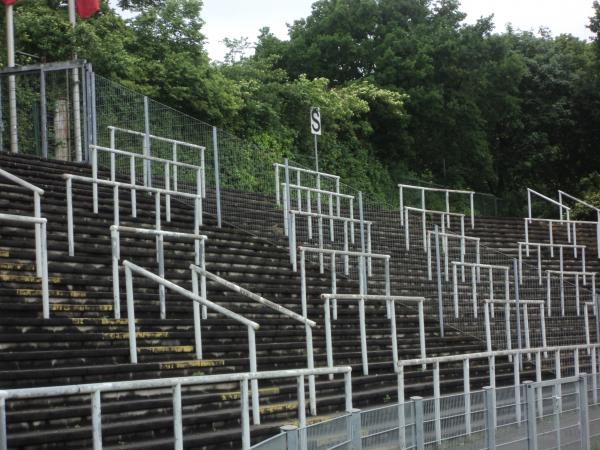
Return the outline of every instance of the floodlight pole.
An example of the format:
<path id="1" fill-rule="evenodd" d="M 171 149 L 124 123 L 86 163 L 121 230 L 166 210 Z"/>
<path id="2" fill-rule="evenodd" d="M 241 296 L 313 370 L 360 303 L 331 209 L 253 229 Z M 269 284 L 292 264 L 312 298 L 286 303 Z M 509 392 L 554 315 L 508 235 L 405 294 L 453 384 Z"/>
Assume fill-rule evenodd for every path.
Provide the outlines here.
<path id="1" fill-rule="evenodd" d="M 76 161 L 81 162 L 82 160 L 82 145 L 81 122 L 80 99 L 80 92 L 79 69 L 78 67 L 72 69 L 73 95 L 73 110 L 74 132 L 75 154 Z M 69 0 L 68 3 L 69 21 L 74 29 L 76 25 L 76 21 L 75 0 Z M 77 54 L 73 53 L 73 60 L 77 60 Z"/>
<path id="2" fill-rule="evenodd" d="M 14 75 L 9 75 L 8 85 L 9 93 L 9 108 L 10 130 L 10 147 L 11 153 L 18 153 L 18 138 L 16 98 L 16 80 Z M 8 5 L 5 7 L 6 29 L 7 55 L 7 63 L 8 67 L 15 67 L 15 52 L 14 35 L 13 12 L 13 5 Z"/>

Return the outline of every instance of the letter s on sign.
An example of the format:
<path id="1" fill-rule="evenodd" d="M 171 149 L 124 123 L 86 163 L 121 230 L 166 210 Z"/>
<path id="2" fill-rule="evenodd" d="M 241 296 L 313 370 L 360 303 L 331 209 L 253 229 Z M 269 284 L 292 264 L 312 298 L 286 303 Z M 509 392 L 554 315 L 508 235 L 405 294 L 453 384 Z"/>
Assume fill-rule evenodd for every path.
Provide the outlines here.
<path id="1" fill-rule="evenodd" d="M 321 122 L 320 109 L 316 107 L 312 107 L 310 111 L 311 133 L 315 135 L 321 135 Z"/>

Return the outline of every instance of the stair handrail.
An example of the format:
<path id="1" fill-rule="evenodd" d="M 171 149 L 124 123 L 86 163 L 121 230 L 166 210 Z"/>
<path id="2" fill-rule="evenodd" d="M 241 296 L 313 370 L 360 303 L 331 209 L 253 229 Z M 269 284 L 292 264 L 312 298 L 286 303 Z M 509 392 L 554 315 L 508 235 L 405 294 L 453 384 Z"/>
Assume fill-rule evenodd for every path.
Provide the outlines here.
<path id="1" fill-rule="evenodd" d="M 275 179 L 276 199 L 277 205 L 280 205 L 282 201 L 280 189 L 280 169 L 284 169 L 288 168 L 288 172 L 296 172 L 296 184 L 301 186 L 301 174 L 307 174 L 316 176 L 317 180 L 317 188 L 320 188 L 320 179 L 329 179 L 335 182 L 336 186 L 336 192 L 340 194 L 340 176 L 336 175 L 295 166 L 288 164 L 275 163 L 273 164 L 275 171 Z"/>
<path id="2" fill-rule="evenodd" d="M 424 251 L 427 251 L 427 215 L 439 215 L 441 219 L 441 232 L 446 233 L 446 227 L 450 227 L 449 217 L 453 216 L 460 219 L 460 234 L 462 238 L 466 237 L 465 232 L 465 214 L 461 213 L 457 213 L 435 210 L 430 210 L 421 208 L 405 206 L 402 211 L 404 232 L 406 250 L 410 251 L 410 238 L 409 211 L 420 213 L 421 217 L 421 226 L 423 238 L 423 247 Z"/>
<path id="3" fill-rule="evenodd" d="M 444 254 L 444 260 L 446 281 L 449 281 L 449 262 L 448 239 L 456 239 L 460 240 L 460 261 L 465 263 L 466 242 L 470 241 L 475 243 L 475 250 L 476 254 L 475 259 L 475 263 L 479 264 L 481 257 L 481 239 L 478 237 L 464 235 L 464 236 L 452 233 L 431 230 L 427 230 L 427 255 L 428 277 L 429 281 L 433 279 L 432 254 L 432 236 L 436 235 L 442 238 L 442 250 Z M 464 282 L 464 269 L 462 278 Z M 478 280 L 480 272 L 478 269 Z"/>
<path id="4" fill-rule="evenodd" d="M 578 317 L 580 314 L 580 297 L 579 276 L 581 276 L 583 281 L 583 286 L 587 285 L 586 280 L 587 276 L 591 277 L 592 289 L 592 299 L 596 299 L 596 272 L 584 271 L 551 270 L 547 268 L 546 273 L 546 299 L 549 318 L 551 315 L 551 293 L 552 291 L 550 278 L 552 274 L 559 276 L 560 282 L 560 291 L 561 315 L 564 316 L 565 310 L 565 296 L 564 279 L 565 275 L 571 275 L 575 277 L 576 305 L 576 310 Z M 596 309 L 594 309 L 594 314 L 597 314 Z"/>
<path id="5" fill-rule="evenodd" d="M 1 176 L 18 185 L 32 192 L 33 196 L 34 210 L 34 217 L 41 218 L 41 198 L 44 194 L 44 190 L 21 178 L 5 170 L 0 168 L 0 176 Z M 42 277 L 42 273 L 43 269 L 42 264 L 43 264 L 42 259 L 41 224 L 37 223 L 35 227 L 36 255 L 36 272 L 38 277 Z"/>
<path id="6" fill-rule="evenodd" d="M 573 201 L 577 204 L 580 204 L 586 207 L 595 211 L 597 216 L 596 225 L 596 229 L 597 243 L 596 243 L 598 251 L 598 258 L 600 258 L 600 208 L 596 207 L 589 203 L 579 198 L 565 192 L 566 191 L 559 190 L 558 193 L 559 199 L 559 203 L 563 204 L 563 196 Z M 561 211 L 561 220 L 562 218 L 562 208 Z"/>
<path id="7" fill-rule="evenodd" d="M 158 275 L 164 278 L 165 272 L 164 238 L 170 238 L 179 241 L 194 241 L 194 263 L 203 265 L 205 261 L 205 241 L 209 238 L 204 235 L 160 230 L 111 225 L 110 229 L 111 237 L 111 252 L 112 268 L 113 290 L 113 306 L 115 319 L 120 319 L 120 293 L 119 270 L 119 262 L 121 258 L 120 239 L 120 234 L 125 233 L 140 236 L 155 236 L 156 240 L 156 260 L 158 264 Z M 160 318 L 166 319 L 166 293 L 163 285 L 159 285 Z M 196 346 L 196 350 L 198 359 L 202 359 L 202 354 L 201 347 Z M 194 314 L 197 314 L 198 304 L 194 303 Z M 195 330 L 196 339 L 199 340 L 199 330 Z M 203 316 L 207 316 L 205 312 Z"/>
<path id="8" fill-rule="evenodd" d="M 521 388 L 521 364 L 522 356 L 528 354 L 535 354 L 535 362 L 536 382 L 542 382 L 542 354 L 554 354 L 554 371 L 556 379 L 561 379 L 561 353 L 572 352 L 574 368 L 574 379 L 580 375 L 579 351 L 591 351 L 591 369 L 595 392 L 597 388 L 597 351 L 600 347 L 600 344 L 556 346 L 480 352 L 405 360 L 400 360 L 396 368 L 399 404 L 403 404 L 405 400 L 405 368 L 410 366 L 433 365 L 433 374 L 434 426 L 436 438 L 441 437 L 441 398 L 440 363 L 463 362 L 463 388 L 465 407 L 465 427 L 467 434 L 471 434 L 471 401 L 470 374 L 470 364 L 472 360 L 488 360 L 489 385 L 492 389 L 496 387 L 496 359 L 505 356 L 513 358 L 513 383 L 515 399 L 514 403 L 516 422 L 520 423 L 522 419 Z M 400 442 L 405 442 L 404 437 L 405 414 L 403 408 L 399 408 Z M 541 411 L 542 389 L 537 389 L 538 410 Z M 560 391 L 556 395 L 560 397 Z"/>
<path id="9" fill-rule="evenodd" d="M 418 303 L 419 334 L 420 350 L 422 359 L 426 357 L 425 329 L 424 318 L 424 307 L 425 297 L 413 296 L 380 295 L 356 294 L 339 294 L 322 294 L 320 299 L 324 300 L 324 315 L 327 361 L 328 367 L 333 367 L 333 355 L 332 334 L 330 312 L 330 300 L 355 301 L 359 302 L 361 353 L 363 369 L 363 374 L 368 374 L 368 358 L 367 349 L 366 326 L 364 315 L 364 301 L 385 301 L 388 308 L 391 327 L 392 353 L 393 366 L 396 367 L 398 362 L 397 332 L 395 306 L 395 302 L 412 303 Z"/>
<path id="10" fill-rule="evenodd" d="M 179 294 L 180 295 L 213 311 L 237 322 L 247 327 L 248 339 L 250 372 L 257 372 L 257 361 L 255 331 L 261 328 L 259 324 L 243 316 L 217 304 L 200 295 L 194 293 L 127 260 L 124 260 L 122 264 L 125 271 L 127 300 L 127 316 L 128 332 L 130 352 L 130 360 L 132 364 L 137 364 L 137 351 L 133 283 L 133 273 L 143 277 Z M 255 425 L 260 423 L 258 395 L 258 382 L 254 380 L 251 387 L 252 393 L 252 406 Z M 199 329 L 199 318 L 196 314 L 194 317 L 194 325 L 195 329 Z M 200 341 L 195 344 L 201 347 L 201 336 Z"/>
<path id="11" fill-rule="evenodd" d="M 131 189 L 133 196 L 138 191 L 149 192 L 155 194 L 155 229 L 161 230 L 161 206 L 160 199 L 161 195 L 169 195 L 194 200 L 194 234 L 198 234 L 199 228 L 202 224 L 202 195 L 172 191 L 160 188 L 142 186 L 121 182 L 105 180 L 70 174 L 63 174 L 62 176 L 66 181 L 67 221 L 67 227 L 69 256 L 73 256 L 75 247 L 74 234 L 72 181 L 76 181 L 86 183 L 112 187 L 113 189 L 113 205 L 114 225 L 118 226 L 120 224 L 119 203 L 119 188 Z M 132 217 L 137 217 L 136 203 L 132 203 Z M 99 210 L 95 209 L 93 212 L 97 214 Z"/>
<path id="12" fill-rule="evenodd" d="M 573 220 L 569 219 L 557 219 L 535 218 L 530 219 L 528 218 L 524 218 L 525 230 L 525 242 L 529 242 L 529 224 L 533 222 L 541 222 L 548 223 L 548 236 L 550 244 L 554 243 L 554 239 L 553 228 L 554 224 L 567 225 L 567 242 L 577 244 L 577 225 L 587 225 L 592 224 L 596 225 L 596 241 L 598 256 L 600 260 L 600 221 Z"/>
<path id="13" fill-rule="evenodd" d="M 203 167 L 184 163 L 174 162 L 167 159 L 148 156 L 137 153 L 103 147 L 95 145 L 90 145 L 90 154 L 92 162 L 92 178 L 98 181 L 98 152 L 105 152 L 110 154 L 110 181 L 116 181 L 116 168 L 115 155 L 122 155 L 130 158 L 129 179 L 129 184 L 133 185 L 137 185 L 136 181 L 135 160 L 138 159 L 148 163 L 157 162 L 163 166 L 164 189 L 168 191 L 182 192 L 178 189 L 178 176 L 177 167 L 188 168 L 195 171 L 196 182 L 195 195 L 201 195 L 205 199 L 205 181 Z M 93 190 L 93 199 L 94 211 L 98 210 L 98 183 L 94 183 L 92 188 Z M 171 218 L 171 195 L 166 193 L 166 216 L 168 222 Z M 131 197 L 132 209 L 136 210 L 136 195 L 134 190 L 131 190 Z M 173 167 L 173 181 L 171 184 L 171 167 Z M 148 183 L 144 183 L 144 186 L 148 187 Z"/>
<path id="14" fill-rule="evenodd" d="M 561 220 L 563 217 L 563 209 L 566 213 L 567 220 L 570 220 L 570 214 L 571 208 L 565 205 L 560 202 L 549 197 L 541 193 L 530 188 L 527 188 L 528 212 L 527 219 L 533 219 L 532 212 L 532 195 L 542 199 L 554 205 L 559 207 L 559 213 Z"/>
<path id="15" fill-rule="evenodd" d="M 426 199 L 425 192 L 443 192 L 445 195 L 445 203 L 447 216 L 446 217 L 448 228 L 450 225 L 450 194 L 468 195 L 470 200 L 470 208 L 471 228 L 475 228 L 474 211 L 474 191 L 466 190 L 426 187 L 406 184 L 398 184 L 401 219 L 401 226 L 404 226 L 404 190 L 416 190 L 421 192 L 421 209 L 426 210 Z"/>
<path id="16" fill-rule="evenodd" d="M 23 223 L 34 224 L 35 227 L 39 227 L 40 233 L 39 242 L 36 238 L 36 260 L 40 260 L 41 270 L 41 288 L 43 312 L 43 318 L 47 319 L 50 317 L 48 277 L 48 263 L 47 240 L 47 218 L 0 213 L 0 221 Z"/>
<path id="17" fill-rule="evenodd" d="M 537 260 L 538 264 L 538 276 L 540 284 L 542 283 L 542 271 L 541 248 L 550 248 L 552 259 L 554 256 L 554 249 L 559 248 L 559 260 L 560 270 L 563 270 L 564 264 L 564 248 L 572 248 L 574 252 L 574 258 L 578 257 L 577 249 L 581 250 L 582 271 L 586 273 L 586 246 L 577 244 L 565 244 L 547 243 L 525 242 L 517 242 L 518 250 L 519 280 L 519 284 L 523 284 L 523 248 L 527 249 L 525 256 L 529 257 L 529 247 L 537 247 L 538 252 L 538 256 Z"/>
<path id="18" fill-rule="evenodd" d="M 248 383 L 254 380 L 269 380 L 295 378 L 297 385 L 298 417 L 300 427 L 306 427 L 306 420 L 304 390 L 304 379 L 308 376 L 320 376 L 332 374 L 342 374 L 344 378 L 345 413 L 352 413 L 352 391 L 351 374 L 352 370 L 350 366 L 338 366 L 333 368 L 293 369 L 256 372 L 231 373 L 121 381 L 31 388 L 0 390 L 0 450 L 7 450 L 6 400 L 22 400 L 60 396 L 91 395 L 91 403 L 92 440 L 94 450 L 103 449 L 102 434 L 101 401 L 102 393 L 118 392 L 134 390 L 146 390 L 172 388 L 174 442 L 176 450 L 183 450 L 184 436 L 183 432 L 182 387 L 240 382 L 242 450 L 250 449 L 250 406 L 248 402 Z"/>
<path id="19" fill-rule="evenodd" d="M 110 137 L 110 147 L 114 149 L 116 146 L 116 132 L 120 132 L 144 138 L 143 151 L 146 156 L 150 156 L 151 140 L 172 144 L 172 162 L 178 162 L 178 151 L 179 147 L 185 147 L 197 150 L 200 152 L 200 165 L 202 173 L 202 194 L 204 198 L 206 194 L 205 189 L 205 155 L 206 147 L 201 145 L 191 143 L 175 139 L 168 138 L 147 133 L 114 126 L 108 126 Z M 150 169 L 144 165 L 144 179 L 148 181 L 151 186 L 151 178 Z M 177 171 L 174 170 L 175 180 L 177 176 Z"/>

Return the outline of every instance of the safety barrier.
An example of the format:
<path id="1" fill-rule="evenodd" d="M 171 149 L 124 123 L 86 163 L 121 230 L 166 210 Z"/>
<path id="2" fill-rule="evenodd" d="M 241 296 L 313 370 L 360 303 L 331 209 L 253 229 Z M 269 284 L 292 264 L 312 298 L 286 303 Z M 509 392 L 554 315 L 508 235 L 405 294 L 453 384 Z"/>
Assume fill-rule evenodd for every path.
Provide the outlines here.
<path id="1" fill-rule="evenodd" d="M 113 289 L 113 306 L 115 319 L 120 319 L 120 293 L 119 270 L 119 263 L 121 258 L 120 239 L 120 235 L 123 233 L 141 236 L 154 236 L 156 240 L 156 260 L 158 264 L 158 275 L 165 279 L 164 237 L 178 241 L 194 241 L 194 263 L 197 265 L 204 264 L 205 258 L 205 242 L 208 238 L 204 235 L 194 234 L 139 228 L 128 227 L 112 225 L 110 228 L 111 236 L 111 251 L 112 267 Z M 166 295 L 164 285 L 160 284 L 159 289 L 160 315 L 161 319 L 166 319 Z M 201 359 L 201 351 L 197 346 L 198 358 Z M 194 303 L 194 310 L 198 307 L 197 303 Z M 202 296 L 206 299 L 206 294 Z"/>
<path id="2" fill-rule="evenodd" d="M 344 374 L 345 411 L 352 411 L 351 367 L 345 366 L 332 368 L 298 369 L 258 372 L 209 375 L 114 382 L 6 390 L 0 391 L 0 450 L 8 450 L 8 437 L 6 419 L 6 402 L 11 401 L 22 401 L 60 396 L 74 396 L 89 395 L 91 399 L 90 409 L 92 432 L 93 450 L 103 449 L 102 430 L 102 394 L 117 392 L 151 390 L 172 388 L 173 420 L 174 450 L 183 450 L 184 444 L 182 397 L 183 388 L 197 386 L 239 382 L 241 406 L 240 411 L 242 450 L 250 449 L 250 406 L 248 402 L 248 384 L 253 381 L 296 378 L 299 423 L 301 427 L 306 427 L 304 380 L 305 376 L 319 376 L 331 374 Z"/>
<path id="3" fill-rule="evenodd" d="M 429 215 L 435 216 L 436 215 L 440 216 L 441 228 L 441 232 L 445 233 L 448 226 L 446 219 L 452 216 L 460 218 L 460 227 L 461 231 L 460 234 L 461 238 L 465 238 L 465 228 L 464 223 L 465 215 L 460 213 L 448 213 L 443 211 L 429 210 L 418 208 L 408 207 L 404 207 L 403 213 L 404 217 L 404 229 L 406 250 L 410 251 L 410 241 L 409 212 L 415 212 L 420 214 L 422 222 L 421 224 L 423 240 L 423 247 L 424 251 L 427 251 L 427 229 L 426 216 Z"/>
<path id="4" fill-rule="evenodd" d="M 151 157 L 151 148 L 152 140 L 172 145 L 172 160 L 170 161 L 173 166 L 173 190 L 178 191 L 178 167 L 185 167 L 178 164 L 179 156 L 179 149 L 184 148 L 199 152 L 200 156 L 200 161 L 202 196 L 206 197 L 206 192 L 205 155 L 205 147 L 187 142 L 154 135 L 147 133 L 132 130 L 113 126 L 108 126 L 110 137 L 110 149 L 116 149 L 116 134 L 117 132 L 132 136 L 143 137 L 143 156 L 145 157 L 144 172 L 144 185 L 152 187 L 152 173 L 150 165 L 151 159 L 145 159 Z"/>
<path id="5" fill-rule="evenodd" d="M 475 224 L 474 215 L 474 191 L 427 187 L 403 184 L 398 184 L 401 219 L 401 226 L 403 226 L 406 222 L 402 216 L 405 210 L 404 201 L 404 190 L 413 190 L 420 191 L 421 195 L 421 210 L 427 210 L 426 203 L 426 192 L 439 192 L 444 193 L 445 197 L 447 227 L 450 227 L 450 216 L 452 215 L 450 209 L 450 194 L 469 195 L 470 207 L 471 228 L 474 228 Z"/>
<path id="6" fill-rule="evenodd" d="M 432 236 L 439 238 L 442 237 L 442 252 L 444 255 L 444 270 L 446 281 L 449 281 L 449 239 L 455 239 L 460 241 L 460 262 L 464 264 L 466 253 L 466 242 L 474 242 L 475 246 L 475 259 L 474 263 L 479 264 L 481 260 L 481 252 L 480 237 L 463 236 L 445 232 L 443 233 L 439 231 L 436 234 L 435 230 L 427 230 L 427 261 L 428 279 L 432 281 Z M 465 280 L 465 276 L 464 265 L 461 269 L 463 283 Z M 478 269 L 478 279 L 480 272 Z"/>
<path id="7" fill-rule="evenodd" d="M 579 277 L 581 276 L 583 282 L 583 286 L 587 286 L 586 277 L 591 277 L 592 289 L 592 298 L 596 298 L 596 272 L 574 271 L 548 270 L 546 272 L 546 281 L 547 301 L 548 315 L 552 316 L 551 303 L 552 292 L 551 285 L 551 275 L 555 274 L 559 275 L 560 281 L 560 295 L 561 315 L 565 316 L 565 286 L 564 279 L 565 275 L 569 275 L 574 276 L 576 307 L 576 312 L 579 317 L 580 313 L 580 290 Z"/>
<path id="8" fill-rule="evenodd" d="M 130 189 L 133 196 L 137 190 L 145 192 L 153 193 L 155 198 L 155 230 L 161 230 L 161 194 L 190 199 L 194 200 L 194 233 L 198 234 L 199 227 L 202 225 L 202 195 L 184 193 L 158 188 L 140 186 L 126 183 L 97 179 L 69 174 L 63 174 L 63 178 L 66 180 L 67 214 L 67 228 L 68 236 L 69 256 L 73 256 L 75 247 L 74 234 L 73 205 L 73 192 L 72 185 L 73 181 L 104 186 L 108 186 L 113 188 L 113 209 L 114 221 L 113 225 L 119 226 L 120 222 L 119 205 L 119 188 Z M 136 217 L 135 203 L 132 202 L 132 217 Z"/>
<path id="9" fill-rule="evenodd" d="M 305 325 L 306 341 L 307 369 L 313 369 L 314 365 L 312 328 L 317 325 L 315 322 L 288 309 L 267 299 L 245 289 L 236 284 L 222 278 L 196 265 L 191 265 L 190 269 L 192 273 L 192 279 L 193 293 L 198 296 L 198 278 L 200 275 L 200 285 L 203 299 L 207 294 L 206 280 L 207 278 L 214 282 L 250 299 L 268 308 Z M 316 416 L 316 398 L 315 381 L 314 376 L 309 376 L 309 384 L 310 406 L 312 414 Z M 250 369 L 251 373 L 256 371 L 256 361 L 251 359 Z M 258 392 L 257 387 L 253 386 L 253 392 Z M 259 419 L 255 417 L 255 423 L 258 423 Z"/>
<path id="10" fill-rule="evenodd" d="M 566 214 L 566 219 L 570 221 L 570 214 L 571 208 L 564 205 L 560 202 L 546 196 L 532 189 L 527 188 L 528 215 L 527 217 L 529 220 L 533 219 L 532 210 L 532 198 L 535 197 L 542 199 L 546 202 L 558 207 L 559 211 L 559 216 L 561 220 L 564 218 L 564 214 Z"/>

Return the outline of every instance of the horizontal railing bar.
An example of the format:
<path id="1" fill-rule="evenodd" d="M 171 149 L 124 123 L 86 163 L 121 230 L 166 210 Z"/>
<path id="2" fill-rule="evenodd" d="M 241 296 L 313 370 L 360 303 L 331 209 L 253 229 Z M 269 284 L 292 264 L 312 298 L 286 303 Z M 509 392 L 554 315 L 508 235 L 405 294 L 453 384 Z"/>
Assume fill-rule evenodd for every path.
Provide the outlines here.
<path id="1" fill-rule="evenodd" d="M 597 272 L 581 271 L 570 271 L 550 270 L 546 270 L 547 273 L 561 274 L 566 275 L 585 275 L 596 276 Z"/>
<path id="2" fill-rule="evenodd" d="M 114 186 L 121 187 L 128 189 L 133 189 L 138 191 L 153 192 L 174 196 L 178 196 L 186 198 L 193 198 L 195 199 L 202 196 L 199 194 L 194 194 L 175 191 L 152 187 L 148 187 L 141 185 L 137 185 L 114 181 L 99 179 L 95 179 L 91 177 L 87 177 L 69 174 L 63 174 L 63 179 L 72 179 L 72 180 L 114 187 Z"/>
<path id="3" fill-rule="evenodd" d="M 44 195 L 44 190 L 38 187 L 7 171 L 0 168 L 0 175 L 17 184 L 27 189 L 40 195 Z"/>
<path id="4" fill-rule="evenodd" d="M 351 366 L 337 366 L 331 368 L 293 369 L 259 372 L 251 372 L 237 373 L 164 378 L 143 380 L 134 380 L 73 385 L 33 388 L 13 389 L 0 391 L 0 398 L 11 399 L 26 399 L 70 395 L 80 395 L 89 394 L 97 391 L 106 392 L 112 392 L 128 390 L 155 389 L 172 387 L 178 384 L 184 386 L 233 382 L 247 380 L 259 380 L 285 378 L 292 378 L 300 376 L 339 374 L 351 373 Z"/>
<path id="5" fill-rule="evenodd" d="M 509 356 L 514 355 L 536 353 L 550 353 L 558 351 L 562 352 L 570 350 L 584 350 L 590 348 L 600 348 L 600 343 L 595 344 L 587 344 L 571 345 L 548 347 L 527 348 L 507 350 L 500 350 L 489 352 L 465 353 L 465 354 L 423 358 L 399 361 L 398 364 L 399 367 L 427 364 L 427 365 L 438 362 L 442 363 L 449 362 L 456 362 L 465 360 L 490 358 L 491 357 Z"/>
<path id="6" fill-rule="evenodd" d="M 319 172 L 312 170 L 290 165 L 288 167 L 290 171 L 297 171 L 321 176 L 322 177 L 331 178 L 329 179 L 339 180 L 340 176 L 322 172 Z M 274 163 L 273 166 L 277 168 L 281 168 L 285 169 L 285 164 L 278 163 Z"/>
<path id="7" fill-rule="evenodd" d="M 144 234 L 156 236 L 160 235 L 168 237 L 180 238 L 184 239 L 197 240 L 208 240 L 208 236 L 203 235 L 188 233 L 175 232 L 163 230 L 159 230 L 143 228 L 138 228 L 122 226 L 117 226 L 113 225 L 109 227 L 111 231 L 115 231 L 142 235 Z"/>
<path id="8" fill-rule="evenodd" d="M 321 253 L 338 255 L 357 256 L 370 257 L 376 259 L 390 259 L 391 257 L 390 255 L 369 253 L 367 252 L 343 251 L 343 250 L 314 248 L 312 247 L 299 246 L 296 248 L 300 251 L 316 253 Z"/>
<path id="9" fill-rule="evenodd" d="M 451 265 L 470 267 L 494 269 L 509 271 L 510 267 L 509 266 L 495 265 L 479 263 L 464 262 L 456 261 L 451 261 Z"/>
<path id="10" fill-rule="evenodd" d="M 563 195 L 581 204 L 594 210 L 600 213 L 600 209 L 590 204 L 585 201 L 571 195 L 561 190 L 559 190 L 559 194 Z"/>
<path id="11" fill-rule="evenodd" d="M 47 218 L 41 218 L 30 216 L 19 215 L 0 213 L 0 220 L 7 221 L 16 222 L 29 223 L 40 224 L 47 223 Z"/>
<path id="12" fill-rule="evenodd" d="M 463 194 L 475 194 L 475 191 L 462 190 L 441 188 L 425 187 L 413 185 L 401 184 L 396 185 L 405 189 L 423 190 L 428 191 L 443 192 Z"/>
<path id="13" fill-rule="evenodd" d="M 149 138 L 164 142 L 185 146 L 192 148 L 195 148 L 205 150 L 207 147 L 182 141 L 168 138 L 145 133 L 143 132 L 136 131 L 113 126 L 108 126 L 109 131 L 111 129 L 134 135 L 145 137 L 148 136 Z"/>
<path id="14" fill-rule="evenodd" d="M 527 246 L 544 247 L 548 247 L 561 248 L 559 247 L 568 248 L 576 248 L 585 249 L 586 247 L 585 245 L 575 244 L 566 244 L 546 243 L 524 242 L 518 242 L 519 247 L 520 246 Z"/>
<path id="15" fill-rule="evenodd" d="M 451 237 L 463 240 L 480 241 L 481 239 L 482 238 L 470 236 L 464 236 L 456 234 L 445 232 L 438 231 L 437 234 L 440 236 L 447 237 Z M 437 233 L 433 230 L 428 230 L 427 233 L 429 235 L 433 235 Z"/>
<path id="16" fill-rule="evenodd" d="M 174 166 L 182 167 L 197 170 L 201 168 L 200 166 L 162 158 L 150 156 L 132 152 L 100 146 L 91 144 L 90 147 L 91 148 L 105 152 L 137 158 L 150 161 L 154 161 L 163 163 L 167 163 Z"/>
<path id="17" fill-rule="evenodd" d="M 379 295 L 375 295 L 347 294 L 321 294 L 321 299 L 326 300 L 330 299 L 345 300 L 358 300 L 362 299 L 366 300 L 393 301 L 406 301 L 423 302 L 426 300 L 425 297 L 410 296 L 393 296 Z"/>
<path id="18" fill-rule="evenodd" d="M 123 261 L 123 266 L 124 266 L 132 270 L 133 272 L 143 276 L 176 292 L 183 296 L 188 298 L 232 319 L 256 330 L 260 328 L 259 324 L 225 308 L 209 300 L 194 294 L 178 285 L 167 280 L 127 260 Z"/>
<path id="19" fill-rule="evenodd" d="M 321 214 L 317 213 L 295 210 L 289 210 L 289 214 L 311 217 L 335 220 L 352 223 L 361 223 L 360 219 L 357 219 L 339 216 L 334 215 L 330 215 L 321 213 Z M 370 223 L 371 225 L 375 222 L 364 220 L 363 219 L 362 223 L 369 225 Z"/>
<path id="20" fill-rule="evenodd" d="M 414 211 L 424 213 L 441 215 L 448 216 L 461 217 L 465 217 L 465 214 L 460 213 L 456 213 L 444 211 L 433 210 L 429 210 L 420 208 L 405 206 L 405 209 L 410 211 Z"/>
<path id="21" fill-rule="evenodd" d="M 592 224 L 596 225 L 598 221 L 586 221 L 582 220 L 564 219 L 556 219 L 536 218 L 524 218 L 524 220 L 531 222 L 545 222 L 565 224 Z"/>
<path id="22" fill-rule="evenodd" d="M 485 304 L 486 303 L 503 304 L 534 304 L 538 305 L 545 304 L 545 300 L 521 300 L 517 301 L 517 300 L 495 299 L 484 299 Z"/>
<path id="23" fill-rule="evenodd" d="M 233 283 L 198 266 L 191 264 L 190 269 L 205 277 L 214 281 L 228 288 L 233 291 L 245 296 L 274 310 L 297 321 L 312 327 L 316 326 L 315 322 L 300 315 L 284 307 L 245 289 L 234 283 Z"/>
<path id="24" fill-rule="evenodd" d="M 339 193 L 338 192 L 325 190 L 304 186 L 293 184 L 289 185 L 290 190 L 301 190 L 329 195 L 335 197 L 351 199 L 354 199 L 355 197 L 351 195 Z M 284 186 L 287 184 L 283 181 L 280 185 Z"/>

